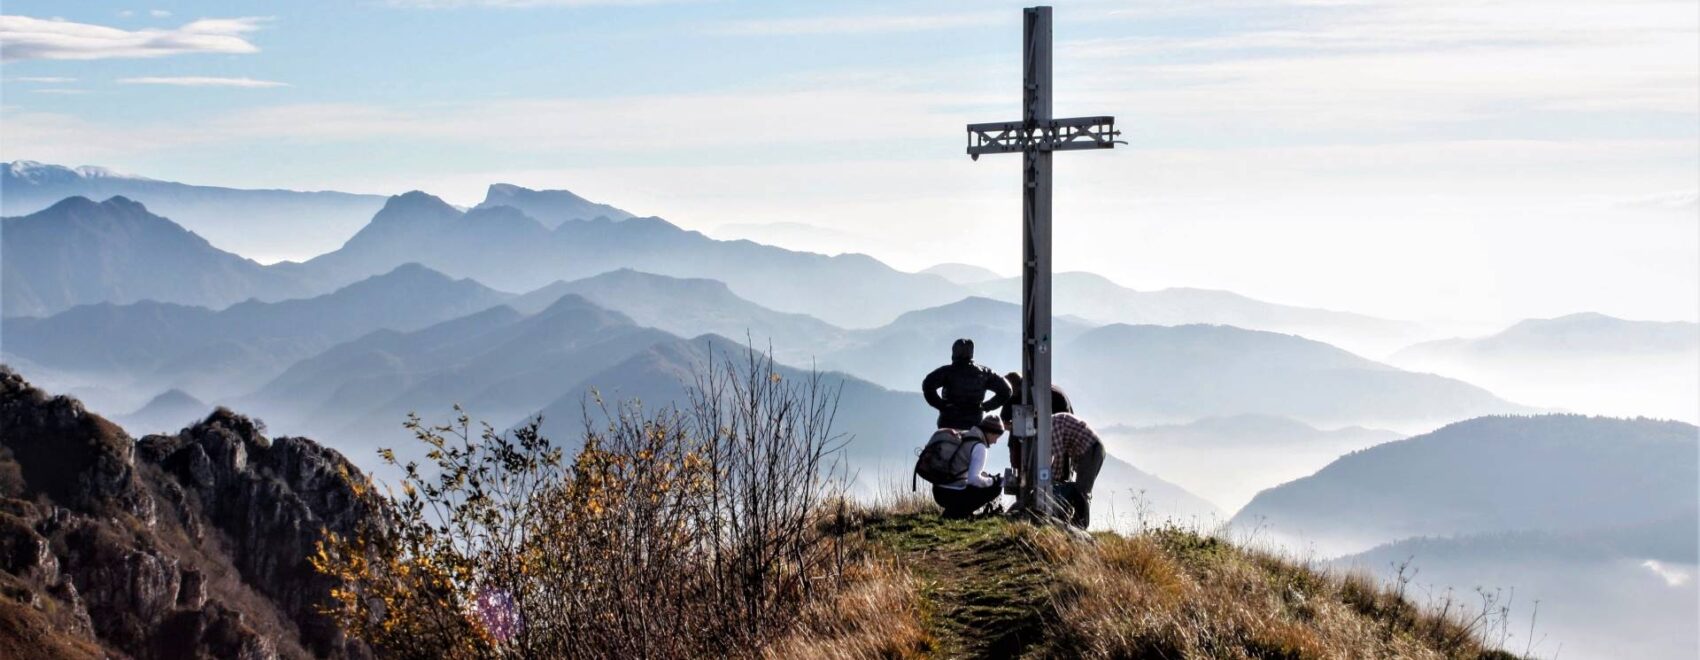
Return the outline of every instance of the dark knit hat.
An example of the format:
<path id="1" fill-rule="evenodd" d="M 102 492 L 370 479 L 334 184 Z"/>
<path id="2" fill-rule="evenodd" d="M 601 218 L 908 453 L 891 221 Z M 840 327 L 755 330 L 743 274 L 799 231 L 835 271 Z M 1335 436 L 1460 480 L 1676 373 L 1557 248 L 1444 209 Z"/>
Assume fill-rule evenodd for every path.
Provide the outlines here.
<path id="1" fill-rule="evenodd" d="M 985 415 L 977 426 L 984 432 L 1001 434 L 1005 432 L 1005 427 L 1001 419 L 996 415 Z"/>
<path id="2" fill-rule="evenodd" d="M 974 357 L 974 344 L 971 339 L 964 338 L 956 340 L 953 344 L 951 356 L 953 361 L 959 362 L 964 361 L 972 361 Z"/>

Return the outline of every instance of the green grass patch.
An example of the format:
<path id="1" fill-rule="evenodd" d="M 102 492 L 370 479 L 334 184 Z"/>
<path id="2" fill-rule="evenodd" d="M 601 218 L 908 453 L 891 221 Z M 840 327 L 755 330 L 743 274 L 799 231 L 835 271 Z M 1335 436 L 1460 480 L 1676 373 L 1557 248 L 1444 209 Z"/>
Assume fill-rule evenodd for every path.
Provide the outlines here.
<path id="1" fill-rule="evenodd" d="M 924 583 L 923 593 L 933 614 L 927 625 L 940 644 L 939 655 L 947 657 L 1030 657 L 1046 655 L 1044 646 L 1052 616 L 1050 597 L 1053 576 L 1037 555 L 1009 527 L 1021 524 L 994 517 L 965 520 L 945 520 L 931 513 L 896 516 L 873 522 L 866 530 L 868 539 L 901 554 L 906 564 Z"/>

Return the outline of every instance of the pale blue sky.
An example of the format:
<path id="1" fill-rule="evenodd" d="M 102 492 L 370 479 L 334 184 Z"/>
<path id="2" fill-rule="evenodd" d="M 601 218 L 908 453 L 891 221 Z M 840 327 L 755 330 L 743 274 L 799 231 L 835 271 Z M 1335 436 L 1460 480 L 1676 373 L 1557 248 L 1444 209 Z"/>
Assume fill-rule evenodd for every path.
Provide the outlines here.
<path id="1" fill-rule="evenodd" d="M 747 224 L 801 221 L 851 235 L 850 242 L 905 269 L 963 260 L 1014 272 L 1018 172 L 1013 158 L 966 159 L 961 124 L 1017 117 L 1020 2 L 237 2 L 75 3 L 7 0 L 0 40 L 6 54 L 0 91 L 0 158 L 101 165 L 160 178 L 221 185 L 396 192 L 420 188 L 466 205 L 495 180 L 564 189 L 713 233 L 760 234 Z M 1209 286 L 1277 300 L 1439 322 L 1485 322 L 1590 309 L 1645 319 L 1700 317 L 1700 6 L 1690 1 L 1101 0 L 1057 3 L 1057 113 L 1118 115 L 1131 144 L 1114 152 L 1058 156 L 1058 258 L 1065 266 L 1102 272 L 1132 287 Z"/>

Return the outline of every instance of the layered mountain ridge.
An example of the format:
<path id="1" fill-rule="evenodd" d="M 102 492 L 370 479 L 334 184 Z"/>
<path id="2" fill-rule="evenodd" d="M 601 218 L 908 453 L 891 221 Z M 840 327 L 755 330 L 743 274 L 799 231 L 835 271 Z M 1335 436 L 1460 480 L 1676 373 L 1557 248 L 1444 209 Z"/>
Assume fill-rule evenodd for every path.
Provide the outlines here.
<path id="1" fill-rule="evenodd" d="M 173 218 L 222 249 L 268 262 L 284 259 L 302 259 L 333 249 L 366 222 L 384 202 L 384 196 L 330 191 L 259 190 L 185 184 L 114 172 L 105 168 L 86 166 L 73 168 L 27 161 L 0 163 L 0 216 L 18 216 L 36 213 L 74 195 L 101 200 L 119 195 L 139 202 L 161 215 Z"/>
<path id="2" fill-rule="evenodd" d="M 120 196 L 100 202 L 77 196 L 66 198 L 35 214 L 3 219 L 4 242 L 0 244 L 4 272 L 0 287 L 0 303 L 6 316 L 42 316 L 80 305 L 107 302 L 123 304 L 148 300 L 219 308 L 248 298 L 279 299 L 309 294 L 312 289 L 295 278 L 215 247 L 200 236 L 163 217 L 150 213 L 142 204 Z"/>

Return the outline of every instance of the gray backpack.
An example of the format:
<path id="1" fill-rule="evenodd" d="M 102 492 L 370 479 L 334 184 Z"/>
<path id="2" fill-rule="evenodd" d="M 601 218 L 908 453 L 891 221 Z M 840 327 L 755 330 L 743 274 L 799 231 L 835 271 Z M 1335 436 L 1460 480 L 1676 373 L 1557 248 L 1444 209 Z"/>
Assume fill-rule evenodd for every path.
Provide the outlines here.
<path id="1" fill-rule="evenodd" d="M 972 449 L 974 444 L 983 444 L 982 440 L 953 429 L 939 429 L 931 437 L 921 451 L 913 474 L 936 485 L 952 484 L 966 479 L 973 453 Z M 912 476 L 912 491 L 917 487 Z"/>

